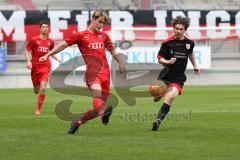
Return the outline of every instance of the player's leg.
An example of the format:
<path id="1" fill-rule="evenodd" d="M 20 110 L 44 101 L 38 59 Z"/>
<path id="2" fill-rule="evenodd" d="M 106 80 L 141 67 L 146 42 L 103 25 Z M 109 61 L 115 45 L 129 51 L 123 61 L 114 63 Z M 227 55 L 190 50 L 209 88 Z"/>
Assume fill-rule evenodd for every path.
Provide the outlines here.
<path id="1" fill-rule="evenodd" d="M 39 76 L 35 69 L 32 69 L 31 74 L 31 78 L 33 86 L 34 92 L 36 94 L 40 93 L 39 92 L 40 84 Z"/>
<path id="2" fill-rule="evenodd" d="M 92 93 L 93 97 L 93 109 L 90 109 L 85 112 L 76 120 L 74 121 L 78 121 L 75 123 L 79 123 L 79 125 L 86 123 L 86 122 L 95 118 L 100 115 L 103 109 L 101 108 L 104 108 L 103 103 L 100 97 L 101 97 L 101 87 L 99 83 L 97 81 L 96 83 L 92 83 L 89 85 L 88 83 L 89 88 Z"/>
<path id="3" fill-rule="evenodd" d="M 35 96 L 36 94 L 37 104 L 38 102 L 38 98 L 40 87 L 40 78 L 39 74 L 36 69 L 33 68 L 31 72 L 31 77 L 33 85 Z M 35 114 L 39 115 L 40 113 L 36 108 L 35 113 Z"/>
<path id="4" fill-rule="evenodd" d="M 89 88 L 92 93 L 93 97 L 93 108 L 95 109 L 90 109 L 85 112 L 78 118 L 72 121 L 70 129 L 68 130 L 68 134 L 73 134 L 78 130 L 79 126 L 87 122 L 88 121 L 93 119 L 99 116 L 101 117 L 104 113 L 104 106 L 103 102 L 101 98 L 101 85 L 97 82 L 87 82 L 87 84 Z"/>
<path id="5" fill-rule="evenodd" d="M 164 97 L 164 102 L 161 107 L 161 109 L 160 109 L 158 114 L 157 117 L 156 121 L 153 124 L 152 131 L 158 131 L 156 130 L 160 127 L 159 126 L 168 113 L 170 109 L 170 107 L 175 98 L 179 95 L 180 91 L 179 93 L 178 87 L 177 89 L 175 86 L 172 86 L 168 87 L 168 88 L 167 92 Z"/>
<path id="6" fill-rule="evenodd" d="M 168 73 L 169 69 L 168 67 L 164 67 L 166 68 L 162 69 L 158 76 L 157 80 L 160 80 L 165 82 L 166 84 L 166 81 L 162 79 L 167 73 Z M 154 97 L 153 100 L 154 102 L 158 102 L 163 98 L 161 97 Z"/>
<path id="7" fill-rule="evenodd" d="M 39 85 L 33 86 L 34 88 L 35 98 L 37 101 L 38 104 L 38 98 L 40 87 L 40 82 Z M 37 109 L 35 109 L 35 114 L 38 115 L 39 115 L 37 111 Z"/>
<path id="8" fill-rule="evenodd" d="M 46 94 L 45 93 L 46 88 L 47 84 L 47 82 L 45 81 L 41 81 L 40 84 L 38 98 L 37 107 L 35 113 L 36 115 L 40 115 L 40 111 L 45 99 Z"/>
<path id="9" fill-rule="evenodd" d="M 107 106 L 105 105 L 110 93 L 110 77 L 106 76 L 105 77 L 102 82 L 101 84 L 102 90 L 102 99 L 104 102 L 105 109 L 103 117 L 100 119 L 102 119 L 102 123 L 105 125 L 107 125 L 109 123 L 109 119 L 113 111 L 113 110 L 112 106 Z"/>
<path id="10" fill-rule="evenodd" d="M 32 86 L 34 87 L 33 90 L 34 88 L 34 93 L 37 94 L 38 94 L 40 89 L 40 85 Z"/>
<path id="11" fill-rule="evenodd" d="M 179 94 L 179 92 L 177 88 L 175 87 L 169 87 L 167 92 L 165 96 L 164 97 L 164 102 L 159 112 L 157 119 L 158 119 L 162 121 L 165 117 L 169 111 L 170 109 L 170 107 L 174 100 Z"/>
<path id="12" fill-rule="evenodd" d="M 50 66 L 44 66 L 40 68 L 39 67 L 38 74 L 38 75 L 40 83 L 39 93 L 38 95 L 37 108 L 35 112 L 36 115 L 40 115 L 40 111 L 43 104 L 46 96 L 45 92 L 47 84 L 49 78 L 50 70 Z"/>
<path id="13" fill-rule="evenodd" d="M 92 119 L 96 118 L 98 116 L 97 112 L 93 109 L 90 109 L 88 110 L 81 115 L 80 118 L 78 118 L 72 121 L 70 129 L 68 130 L 68 134 L 73 134 L 78 130 L 79 126 L 83 124 Z"/>
<path id="14" fill-rule="evenodd" d="M 102 118 L 104 114 L 104 108 L 105 110 L 104 102 L 102 98 L 102 87 L 100 83 L 98 82 L 93 83 L 90 87 L 90 89 L 93 95 L 93 107 L 96 112 L 97 112 L 98 116 Z"/>
<path id="15" fill-rule="evenodd" d="M 105 78 L 104 79 L 104 75 L 102 75 L 95 78 L 94 77 L 94 81 L 90 81 L 92 80 L 91 77 L 88 77 L 87 82 L 87 84 L 89 88 L 92 93 L 93 97 L 93 108 L 95 109 L 90 109 L 83 113 L 79 118 L 72 121 L 71 127 L 68 132 L 69 134 L 73 134 L 78 130 L 79 126 L 85 123 L 90 120 L 95 118 L 98 116 L 102 119 L 102 123 L 105 125 L 108 124 L 109 120 L 110 115 L 111 117 L 112 111 L 112 107 L 110 106 L 105 109 L 105 103 L 109 95 L 110 91 L 110 78 L 109 76 Z"/>

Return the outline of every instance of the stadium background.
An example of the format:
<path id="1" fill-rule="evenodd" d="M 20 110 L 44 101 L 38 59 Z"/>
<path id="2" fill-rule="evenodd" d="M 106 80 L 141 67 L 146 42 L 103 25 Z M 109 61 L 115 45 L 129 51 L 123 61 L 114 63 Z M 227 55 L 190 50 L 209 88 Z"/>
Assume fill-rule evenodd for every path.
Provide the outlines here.
<path id="1" fill-rule="evenodd" d="M 130 0 L 0 0 L 0 95 L 0 129 L 1 139 L 0 155 L 4 159 L 64 159 L 68 158 L 93 159 L 113 159 L 158 159 L 162 157 L 166 159 L 239 159 L 239 131 L 240 53 L 240 0 L 234 0 Z M 183 95 L 177 99 L 171 112 L 173 117 L 180 116 L 180 121 L 170 117 L 158 134 L 150 135 L 149 130 L 153 119 L 144 116 L 155 114 L 159 109 L 160 104 L 153 103 L 151 98 L 137 99 L 136 107 L 131 108 L 120 97 L 118 108 L 113 116 L 112 121 L 108 129 L 100 127 L 97 120 L 83 127 L 78 136 L 67 137 L 65 133 L 70 123 L 58 119 L 55 115 L 55 104 L 64 98 L 71 98 L 74 102 L 72 109 L 75 113 L 88 109 L 91 104 L 89 98 L 58 93 L 49 89 L 42 117 L 36 118 L 32 113 L 35 103 L 30 76 L 30 72 L 26 67 L 24 55 L 24 48 L 27 40 L 32 36 L 38 34 L 38 22 L 46 18 L 50 19 L 52 33 L 50 35 L 55 39 L 57 43 L 75 31 L 84 29 L 91 14 L 96 9 L 102 9 L 107 11 L 113 19 L 111 24 L 103 28 L 119 46 L 121 42 L 131 42 L 132 46 L 127 54 L 129 62 L 135 65 L 127 64 L 128 71 L 127 78 L 138 78 L 141 82 L 133 81 L 140 85 L 146 85 L 156 78 L 161 68 L 156 63 L 155 55 L 162 42 L 171 32 L 169 28 L 171 19 L 178 14 L 189 16 L 194 23 L 190 27 L 197 27 L 189 30 L 189 36 L 193 38 L 196 43 L 196 47 L 205 48 L 197 53 L 201 55 L 200 63 L 204 63 L 201 76 L 195 76 L 190 68 L 186 71 L 188 78 Z M 84 86 L 84 68 L 75 71 L 67 70 L 70 74 L 64 83 L 75 86 Z M 68 58 L 79 54 L 75 45 L 62 54 Z M 116 78 L 118 74 L 112 66 L 112 86 L 130 85 L 125 83 L 119 84 Z M 146 91 L 146 87 L 139 88 Z M 122 52 L 127 52 L 123 48 Z M 54 63 L 54 68 L 58 67 Z M 190 121 L 188 115 L 192 117 Z"/>
<path id="2" fill-rule="evenodd" d="M 107 10 L 112 18 L 112 23 L 104 27 L 104 31 L 108 33 L 115 42 L 120 42 L 128 39 L 132 44 L 133 49 L 129 52 L 132 59 L 127 63 L 156 63 L 154 59 L 162 40 L 172 34 L 167 30 L 154 30 L 150 28 L 156 29 L 170 27 L 170 23 L 172 18 L 177 15 L 181 15 L 190 16 L 192 23 L 191 27 L 200 27 L 190 32 L 190 38 L 194 39 L 196 43 L 196 47 L 209 47 L 210 51 L 203 50 L 197 51 L 200 55 L 201 59 L 196 62 L 206 63 L 204 68 L 199 64 L 202 71 L 201 77 L 197 78 L 193 76 L 191 70 L 187 70 L 188 78 L 187 84 L 203 85 L 230 84 L 240 84 L 239 66 L 240 67 L 239 54 L 240 46 L 239 39 L 240 35 L 239 26 L 240 15 L 238 9 L 239 1 L 230 1 L 229 3 L 222 1 L 200 1 L 199 4 L 202 8 L 196 7 L 191 0 L 185 0 L 173 2 L 147 0 L 137 1 L 132 0 L 126 1 L 80 1 L 76 0 L 66 1 L 57 0 L 43 1 L 30 1 L 11 0 L 7 1 L 1 1 L 1 37 L 2 57 L 0 88 L 28 88 L 32 86 L 29 76 L 29 70 L 25 69 L 24 46 L 29 38 L 38 34 L 38 22 L 44 19 L 49 19 L 52 24 L 51 29 L 50 37 L 56 40 L 56 43 L 69 36 L 76 31 L 84 30 L 92 13 L 88 10 L 101 9 Z M 74 71 L 74 76 L 70 75 L 68 79 L 68 84 L 79 85 L 85 85 L 82 80 L 83 70 L 78 71 Z M 159 65 L 152 65 L 156 67 L 144 67 L 140 66 L 132 70 L 138 71 L 140 67 L 145 72 L 136 72 L 130 75 L 140 76 L 146 74 L 147 70 L 157 70 L 151 77 L 151 81 L 156 77 L 159 71 Z M 79 54 L 78 49 L 74 49 L 68 54 L 74 55 Z M 143 60 L 143 54 L 148 54 L 148 59 L 151 57 L 152 60 Z M 225 27 L 224 30 L 210 29 L 214 27 Z M 140 56 L 137 54 L 145 47 L 146 53 L 142 52 Z M 65 55 L 65 60 L 62 56 L 64 62 L 70 56 Z M 134 28 L 142 28 L 136 31 Z M 143 47 L 136 49 L 134 47 Z M 58 67 L 54 65 L 53 69 Z M 3 55 L 5 50 L 6 56 Z M 155 52 L 154 54 L 148 52 Z"/>

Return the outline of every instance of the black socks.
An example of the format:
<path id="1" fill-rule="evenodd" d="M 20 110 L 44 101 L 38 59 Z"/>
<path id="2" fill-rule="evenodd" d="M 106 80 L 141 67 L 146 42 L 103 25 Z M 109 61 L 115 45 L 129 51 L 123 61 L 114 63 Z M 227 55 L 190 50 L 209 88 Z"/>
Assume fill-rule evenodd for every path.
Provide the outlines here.
<path id="1" fill-rule="evenodd" d="M 158 114 L 157 119 L 158 123 L 162 123 L 161 122 L 165 117 L 168 113 L 170 109 L 170 105 L 169 105 L 165 103 L 164 102 Z"/>

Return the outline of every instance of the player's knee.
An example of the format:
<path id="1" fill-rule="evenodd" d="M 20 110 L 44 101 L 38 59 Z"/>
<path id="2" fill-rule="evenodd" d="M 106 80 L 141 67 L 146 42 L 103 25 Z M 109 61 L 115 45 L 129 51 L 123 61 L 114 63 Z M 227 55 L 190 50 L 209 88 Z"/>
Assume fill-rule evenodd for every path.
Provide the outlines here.
<path id="1" fill-rule="evenodd" d="M 101 98 L 102 96 L 101 92 L 97 91 L 94 91 L 93 93 L 93 97 L 96 98 Z"/>
<path id="2" fill-rule="evenodd" d="M 34 93 L 37 94 L 39 93 L 39 90 L 35 89 L 34 88 Z"/>
<path id="3" fill-rule="evenodd" d="M 164 97 L 164 100 L 168 102 L 172 102 L 175 98 L 176 97 L 170 94 L 166 94 Z"/>
<path id="4" fill-rule="evenodd" d="M 40 92 L 43 93 L 45 93 L 46 87 L 45 86 L 41 86 L 40 88 Z"/>
<path id="5" fill-rule="evenodd" d="M 38 94 L 39 92 L 39 86 L 34 86 L 34 88 L 33 89 L 35 94 Z"/>
<path id="6" fill-rule="evenodd" d="M 90 88 L 92 89 L 93 97 L 102 97 L 102 92 L 100 87 L 92 87 L 94 88 Z"/>

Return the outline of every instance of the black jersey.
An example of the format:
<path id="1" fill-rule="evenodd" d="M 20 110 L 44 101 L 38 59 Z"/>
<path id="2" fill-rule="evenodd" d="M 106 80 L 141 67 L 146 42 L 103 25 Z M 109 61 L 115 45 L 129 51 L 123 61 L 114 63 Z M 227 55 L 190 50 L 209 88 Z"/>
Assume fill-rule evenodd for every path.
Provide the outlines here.
<path id="1" fill-rule="evenodd" d="M 160 49 L 158 53 L 158 58 L 163 58 L 167 60 L 169 60 L 172 58 L 176 58 L 176 62 L 173 64 L 169 65 L 165 65 L 165 67 L 160 73 L 158 79 L 160 79 L 164 80 L 168 82 L 173 82 L 177 83 L 182 84 L 186 81 L 186 77 L 185 72 L 187 65 L 188 60 L 188 56 L 193 53 L 194 43 L 193 41 L 185 37 L 184 38 L 183 40 L 178 40 L 174 39 L 174 35 L 163 41 L 163 42 Z"/>

